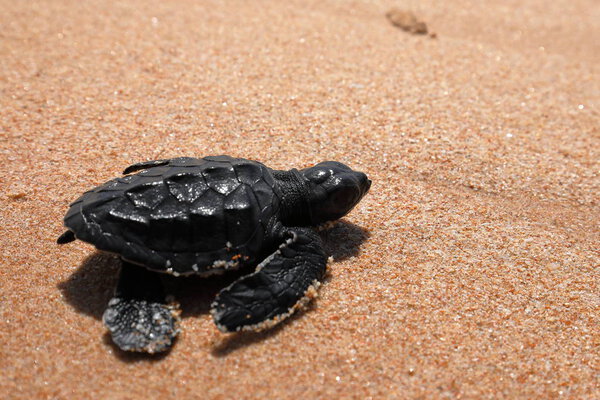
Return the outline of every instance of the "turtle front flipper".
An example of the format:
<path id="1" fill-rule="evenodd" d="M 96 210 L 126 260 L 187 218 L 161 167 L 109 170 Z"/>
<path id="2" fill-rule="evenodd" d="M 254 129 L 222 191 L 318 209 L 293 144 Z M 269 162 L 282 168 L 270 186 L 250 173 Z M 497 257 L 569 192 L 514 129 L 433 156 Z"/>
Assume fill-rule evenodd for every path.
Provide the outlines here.
<path id="1" fill-rule="evenodd" d="M 166 165 L 169 163 L 170 159 L 161 159 L 159 160 L 146 161 L 133 164 L 127 167 L 123 172 L 124 175 L 127 174 L 145 169 Z"/>
<path id="2" fill-rule="evenodd" d="M 211 313 L 218 328 L 225 333 L 242 330 L 252 330 L 257 331 L 271 327 L 288 317 L 316 296 L 316 291 L 325 273 L 327 260 L 320 237 L 311 228 L 282 228 L 282 243 L 279 248 L 262 262 L 253 273 L 241 278 L 220 292 L 212 305 Z"/>
<path id="3" fill-rule="evenodd" d="M 113 341 L 121 350 L 154 353 L 168 350 L 172 344 L 179 331 L 179 312 L 177 306 L 168 304 L 165 298 L 161 280 L 157 274 L 139 266 L 123 261 L 118 284 L 115 295 L 109 302 L 108 307 L 103 316 L 103 322 L 112 334 Z"/>

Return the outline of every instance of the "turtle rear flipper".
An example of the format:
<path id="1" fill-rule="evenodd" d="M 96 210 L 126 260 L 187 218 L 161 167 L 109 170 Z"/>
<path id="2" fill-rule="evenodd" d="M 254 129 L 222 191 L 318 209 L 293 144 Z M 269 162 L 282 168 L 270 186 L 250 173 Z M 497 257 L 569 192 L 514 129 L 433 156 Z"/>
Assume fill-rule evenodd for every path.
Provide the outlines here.
<path id="1" fill-rule="evenodd" d="M 220 292 L 213 303 L 211 312 L 218 328 L 224 332 L 247 330 L 257 331 L 268 328 L 280 322 L 308 303 L 314 297 L 326 270 L 326 258 L 320 237 L 310 228 L 284 228 L 282 236 L 285 240 L 278 250 L 265 259 L 257 268 L 255 272 L 241 278 Z"/>
<path id="2" fill-rule="evenodd" d="M 57 244 L 64 244 L 69 243 L 75 240 L 76 240 L 76 238 L 73 232 L 69 230 L 66 231 L 58 237 L 57 242 Z"/>
<path id="3" fill-rule="evenodd" d="M 118 286 L 114 296 L 109 302 L 108 307 L 103 316 L 103 321 L 111 333 L 113 341 L 121 350 L 130 351 L 156 353 L 168 350 L 172 344 L 179 331 L 179 319 L 177 306 L 168 304 L 165 298 L 160 277 L 156 274 L 144 268 L 123 261 Z"/>

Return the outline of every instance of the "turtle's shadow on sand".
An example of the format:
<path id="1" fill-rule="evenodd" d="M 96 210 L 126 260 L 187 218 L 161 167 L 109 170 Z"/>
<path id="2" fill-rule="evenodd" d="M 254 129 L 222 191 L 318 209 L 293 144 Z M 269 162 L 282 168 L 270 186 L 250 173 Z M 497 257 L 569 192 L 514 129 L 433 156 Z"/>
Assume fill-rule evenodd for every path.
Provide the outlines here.
<path id="1" fill-rule="evenodd" d="M 120 262 L 117 256 L 100 252 L 95 252 L 84 260 L 80 267 L 65 281 L 57 285 L 67 302 L 80 312 L 100 320 L 109 301 L 112 297 L 116 285 Z M 252 269 L 242 270 L 206 278 L 190 277 L 183 279 L 165 275 L 163 279 L 167 293 L 175 296 L 182 309 L 181 318 L 196 317 L 209 313 L 211 304 L 218 292 Z M 357 255 L 361 244 L 369 237 L 368 231 L 354 224 L 343 220 L 337 222 L 333 227 L 320 233 L 324 243 L 326 253 L 334 258 L 334 263 Z M 263 332 L 242 332 L 229 335 L 218 343 L 213 350 L 213 355 L 223 357 L 238 349 L 276 335 L 290 322 L 315 308 L 315 301 L 302 312 L 298 313 L 275 327 Z M 116 356 L 125 361 L 132 362 L 151 359 L 160 361 L 164 356 L 159 355 L 150 356 L 126 353 L 119 350 Z M 104 338 L 105 343 L 113 344 L 107 333 Z M 332 279 L 329 273 L 324 281 Z"/>
<path id="2" fill-rule="evenodd" d="M 321 234 L 324 244 L 325 251 L 327 255 L 333 257 L 334 262 L 342 261 L 349 258 L 357 256 L 360 251 L 360 247 L 368 238 L 370 234 L 366 229 L 345 220 L 341 220 L 336 222 L 332 228 L 322 231 Z"/>

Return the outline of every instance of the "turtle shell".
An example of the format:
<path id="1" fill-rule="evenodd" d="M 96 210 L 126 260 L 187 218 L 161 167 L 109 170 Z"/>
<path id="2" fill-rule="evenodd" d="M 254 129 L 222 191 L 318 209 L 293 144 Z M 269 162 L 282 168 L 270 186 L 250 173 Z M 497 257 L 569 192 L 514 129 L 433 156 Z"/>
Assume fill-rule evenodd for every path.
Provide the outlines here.
<path id="1" fill-rule="evenodd" d="M 126 260 L 155 270 L 176 274 L 208 274 L 254 262 L 264 249 L 272 244 L 271 231 L 279 212 L 281 193 L 268 167 L 258 162 L 226 156 L 202 158 L 175 158 L 136 174 L 111 180 L 85 193 L 71 205 L 65 217 L 65 225 L 78 239 L 91 243 L 101 250 L 117 253 Z"/>

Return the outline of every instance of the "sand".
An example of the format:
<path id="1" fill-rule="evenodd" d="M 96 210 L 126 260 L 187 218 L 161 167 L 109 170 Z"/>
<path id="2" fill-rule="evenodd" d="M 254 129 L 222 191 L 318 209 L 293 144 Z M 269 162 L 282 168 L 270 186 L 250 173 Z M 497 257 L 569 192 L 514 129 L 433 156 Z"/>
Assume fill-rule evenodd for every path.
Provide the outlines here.
<path id="1" fill-rule="evenodd" d="M 49 1 L 1 1 L 0 21 L 0 249 L 0 394 L 7 399 L 269 398 L 276 399 L 600 398 L 600 103 L 600 4 L 595 0 L 385 1 Z M 274 168 L 304 167 L 330 158 L 367 172 L 373 183 L 369 196 L 339 224 L 324 235 L 333 261 L 318 297 L 306 311 L 264 334 L 223 335 L 214 326 L 207 310 L 213 295 L 228 282 L 226 278 L 173 285 L 183 307 L 182 334 L 170 354 L 155 359 L 122 353 L 112 345 L 100 318 L 115 283 L 119 261 L 80 242 L 60 247 L 55 244 L 68 204 L 84 191 L 119 174 L 125 166 L 145 159 L 226 154 L 259 160 Z M 412 35 L 393 26 L 384 15 L 392 7 L 414 12 L 438 36 Z"/>

